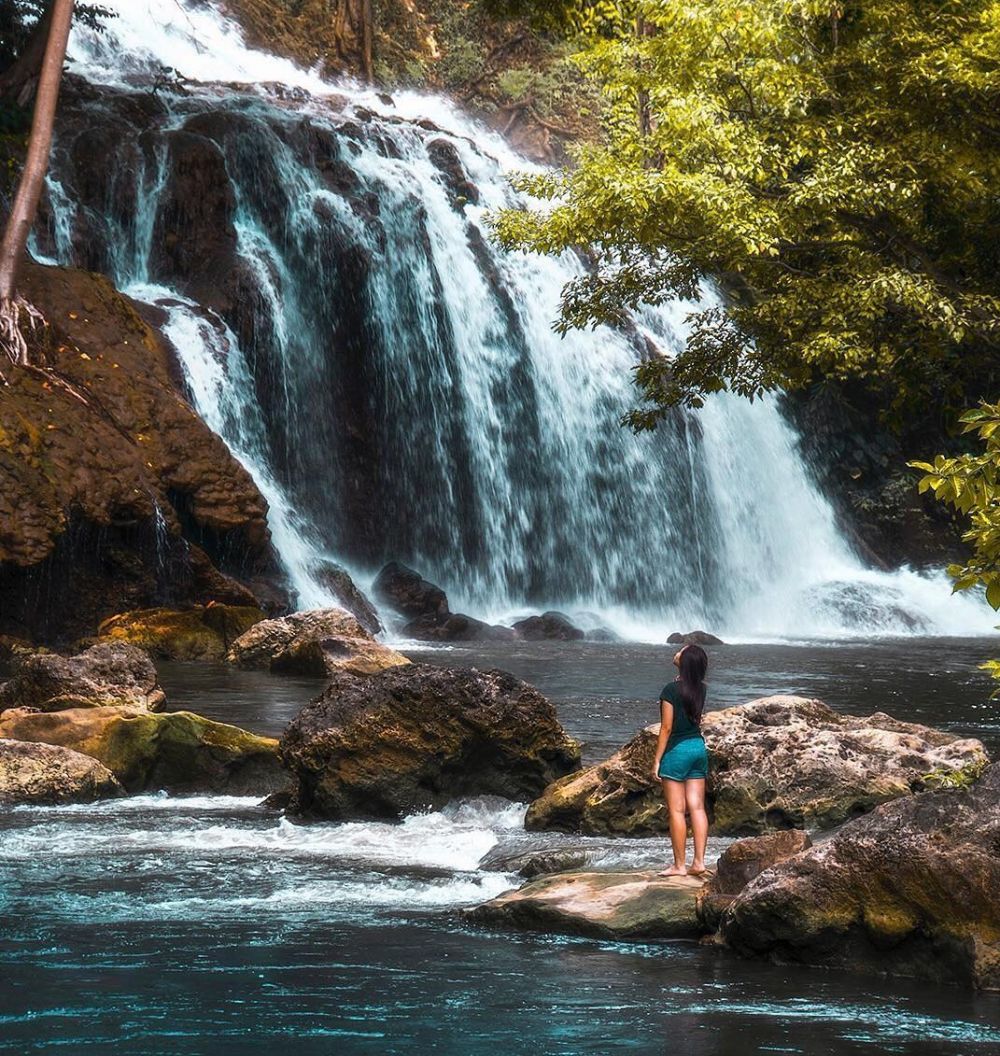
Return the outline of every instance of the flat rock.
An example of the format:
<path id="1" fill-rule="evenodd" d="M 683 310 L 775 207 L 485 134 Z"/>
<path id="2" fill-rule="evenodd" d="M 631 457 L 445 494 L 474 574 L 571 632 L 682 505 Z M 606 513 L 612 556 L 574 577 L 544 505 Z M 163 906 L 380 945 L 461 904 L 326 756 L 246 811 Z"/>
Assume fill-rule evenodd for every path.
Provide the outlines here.
<path id="1" fill-rule="evenodd" d="M 96 800 L 124 795 L 124 790 L 111 772 L 94 758 L 63 747 L 0 738 L 0 805 L 30 804 L 47 805 L 92 802 Z"/>
<path id="2" fill-rule="evenodd" d="M 163 789 L 172 792 L 202 791 L 240 795 L 267 795 L 288 783 L 277 754 L 278 742 L 226 724 L 215 722 L 189 712 L 153 713 L 137 709 L 114 707 L 92 707 L 43 713 L 20 709 L 9 710 L 0 715 L 0 737 L 68 748 L 100 761 L 130 793 Z"/>
<path id="3" fill-rule="evenodd" d="M 983 744 L 879 713 L 863 718 L 839 714 L 818 700 L 777 695 L 705 715 L 702 728 L 710 751 L 710 776 L 707 793 L 716 834 L 751 835 L 779 828 L 830 828 L 870 810 L 878 804 L 917 791 L 971 781 L 988 764 Z M 651 774 L 659 725 L 646 727 L 608 760 L 555 782 L 528 809 L 525 827 L 591 834 L 650 835 L 667 831 L 661 789 Z"/>
<path id="4" fill-rule="evenodd" d="M 579 767 L 579 746 L 565 734 L 550 703 L 533 687 L 502 671 L 454 670 L 431 665 L 415 664 L 390 668 L 365 678 L 337 671 L 326 690 L 291 722 L 281 741 L 282 760 L 298 781 L 296 808 L 301 813 L 329 818 L 395 818 L 427 808 L 439 808 L 455 798 L 493 794 L 517 801 L 533 798 L 553 779 Z"/>
<path id="5" fill-rule="evenodd" d="M 42 711 L 87 707 L 120 706 L 153 711 L 163 707 L 166 697 L 158 683 L 156 671 L 149 657 L 143 650 L 123 642 L 108 642 L 95 645 L 74 656 L 68 657 L 46 652 L 27 655 L 16 660 L 14 676 L 0 688 L 0 712 L 13 708 L 29 708 Z"/>
<path id="6" fill-rule="evenodd" d="M 227 655 L 229 661 L 242 667 L 261 668 L 277 673 L 323 676 L 342 671 L 365 675 L 393 667 L 409 665 L 410 661 L 400 653 L 380 643 L 349 613 L 341 609 L 323 609 L 294 613 L 288 616 L 259 622 L 234 641 Z"/>
<path id="7" fill-rule="evenodd" d="M 761 873 L 739 894 L 722 916 L 721 935 L 728 944 L 741 953 L 775 960 L 922 977 L 940 982 L 957 982 L 993 990 L 1000 989 L 1000 769 L 996 763 L 968 790 L 926 792 L 881 805 L 868 815 L 848 823 L 823 842 Z"/>
<path id="8" fill-rule="evenodd" d="M 264 619 L 264 614 L 258 607 L 218 604 L 189 607 L 181 610 L 166 608 L 141 609 L 114 615 L 100 624 L 98 634 L 101 639 L 125 642 L 145 650 L 156 658 L 177 661 L 203 660 L 220 661 L 224 659 L 232 643 L 256 623 Z"/>
<path id="9" fill-rule="evenodd" d="M 658 939 L 695 939 L 703 933 L 695 905 L 703 881 L 693 877 L 660 877 L 656 871 L 628 871 L 624 872 L 565 872 L 537 879 L 514 891 L 508 892 L 465 913 L 468 920 L 494 926 L 623 940 Z"/>

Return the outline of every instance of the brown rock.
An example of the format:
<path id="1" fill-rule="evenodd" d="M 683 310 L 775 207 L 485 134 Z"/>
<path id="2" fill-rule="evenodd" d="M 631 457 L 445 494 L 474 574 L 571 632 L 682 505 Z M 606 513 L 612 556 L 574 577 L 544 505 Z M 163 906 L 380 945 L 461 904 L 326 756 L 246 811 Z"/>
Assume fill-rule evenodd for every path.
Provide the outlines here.
<path id="1" fill-rule="evenodd" d="M 982 743 L 877 713 L 865 718 L 841 715 L 815 699 L 775 696 L 705 715 L 702 728 L 711 755 L 707 794 L 715 830 L 718 834 L 743 835 L 785 828 L 830 828 L 869 810 L 882 801 L 978 775 L 988 762 Z M 527 811 L 526 827 L 601 834 L 649 835 L 667 830 L 661 789 L 651 776 L 658 724 L 641 730 L 624 748 L 604 762 L 554 783 Z"/>
<path id="2" fill-rule="evenodd" d="M 922 977 L 941 982 L 959 982 L 987 989 L 1000 989 L 1000 766 L 995 764 L 968 790 L 928 792 L 881 805 L 868 815 L 844 825 L 826 841 L 762 873 L 748 885 L 724 913 L 720 934 L 738 952 L 777 960 Z"/>
<path id="3" fill-rule="evenodd" d="M 696 938 L 704 932 L 697 915 L 696 900 L 703 883 L 695 877 L 662 877 L 653 871 L 624 872 L 569 872 L 543 877 L 466 912 L 466 919 L 495 926 L 624 940 Z"/>
<path id="4" fill-rule="evenodd" d="M 667 639 L 667 644 L 679 644 L 686 645 L 690 644 L 705 645 L 720 645 L 724 644 L 722 640 L 715 636 L 702 630 L 697 630 L 685 633 L 674 632 L 669 635 Z"/>
<path id="5" fill-rule="evenodd" d="M 110 771 L 95 759 L 63 747 L 0 738 L 0 805 L 83 803 L 123 795 L 123 789 Z"/>
<path id="6" fill-rule="evenodd" d="M 334 675 L 328 688 L 292 721 L 281 740 L 281 753 L 286 766 L 298 779 L 297 809 L 302 813 L 330 818 L 397 817 L 420 810 L 439 807 L 462 796 L 498 795 L 515 800 L 529 799 L 554 778 L 579 766 L 579 746 L 564 733 L 551 704 L 537 690 L 505 672 L 449 669 L 417 664 L 387 669 L 364 679 L 342 672 Z"/>
<path id="7" fill-rule="evenodd" d="M 104 639 L 126 642 L 143 649 L 160 659 L 185 661 L 192 660 L 223 660 L 234 640 L 265 618 L 260 608 L 235 606 L 214 603 L 207 606 L 196 606 L 183 610 L 160 608 L 137 610 L 116 615 L 102 622 L 99 628 L 99 636 Z"/>
<path id="8" fill-rule="evenodd" d="M 383 567 L 372 586 L 373 593 L 377 601 L 399 615 L 412 619 L 431 617 L 446 618 L 450 612 L 446 594 L 441 588 L 422 578 L 418 572 L 398 562 L 390 562 Z"/>
<path id="9" fill-rule="evenodd" d="M 532 616 L 514 623 L 513 628 L 517 636 L 527 640 L 554 640 L 567 641 L 584 639 L 585 634 L 581 629 L 575 626 L 565 614 L 554 611 L 548 611 L 539 616 Z"/>
<path id="10" fill-rule="evenodd" d="M 27 708 L 44 712 L 83 707 L 121 706 L 152 711 L 162 708 L 167 698 L 158 683 L 156 670 L 145 652 L 128 643 L 99 643 L 70 658 L 51 653 L 34 654 L 18 661 L 14 676 L 0 688 L 0 712 L 14 708 Z"/>
<path id="11" fill-rule="evenodd" d="M 311 570 L 316 581 L 330 591 L 342 607 L 357 619 L 360 625 L 371 635 L 377 635 L 384 629 L 376 609 L 364 592 L 359 589 L 346 569 L 330 560 L 317 563 Z"/>
<path id="12" fill-rule="evenodd" d="M 352 615 L 341 609 L 325 609 L 294 613 L 289 616 L 258 622 L 232 644 L 226 659 L 240 666 L 263 668 L 276 673 L 311 675 L 319 677 L 339 671 L 365 675 L 391 667 L 409 665 L 408 658 L 375 640 Z"/>
<path id="13" fill-rule="evenodd" d="M 236 795 L 265 795 L 283 787 L 287 780 L 277 756 L 277 741 L 225 724 L 211 721 L 189 712 L 151 713 L 135 709 L 112 707 L 97 707 L 41 713 L 18 709 L 0 713 L 0 737 L 56 745 L 78 751 L 103 763 L 129 792 L 165 789 L 171 792 L 206 791 Z"/>

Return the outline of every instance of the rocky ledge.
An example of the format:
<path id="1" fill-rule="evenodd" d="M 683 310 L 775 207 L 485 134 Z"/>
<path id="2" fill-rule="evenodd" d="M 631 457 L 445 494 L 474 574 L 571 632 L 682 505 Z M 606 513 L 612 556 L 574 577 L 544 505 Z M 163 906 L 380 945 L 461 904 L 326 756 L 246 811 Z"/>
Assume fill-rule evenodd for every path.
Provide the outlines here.
<path id="1" fill-rule="evenodd" d="M 327 689 L 292 721 L 281 740 L 281 758 L 299 782 L 292 809 L 305 814 L 329 818 L 394 818 L 427 808 L 439 808 L 456 797 L 492 794 L 523 801 L 537 795 L 550 781 L 579 767 L 579 746 L 565 734 L 550 703 L 535 688 L 502 671 L 455 670 L 418 664 L 388 668 L 368 677 L 358 677 L 343 671 L 335 673 Z"/>
<path id="2" fill-rule="evenodd" d="M 872 810 L 877 804 L 914 792 L 941 787 L 967 785 L 981 773 L 989 761 L 981 743 L 878 713 L 863 718 L 840 714 L 817 700 L 777 695 L 706 715 L 702 727 L 712 755 L 708 797 L 716 834 L 742 835 L 787 828 L 830 828 Z M 525 827 L 595 834 L 651 835 L 667 829 L 661 789 L 651 775 L 658 725 L 650 725 L 608 760 L 555 782 L 529 807 Z"/>
<path id="3" fill-rule="evenodd" d="M 253 626 L 265 618 L 265 614 L 255 606 L 239 606 L 212 603 L 190 607 L 182 610 L 163 608 L 136 610 L 115 615 L 99 624 L 98 635 L 103 640 L 126 642 L 145 650 L 158 659 L 185 661 L 192 660 L 223 660 L 233 642 Z"/>
<path id="4" fill-rule="evenodd" d="M 768 869 L 752 880 L 722 915 L 721 934 L 727 944 L 741 953 L 775 960 L 917 976 L 938 981 L 961 982 L 988 989 L 1000 989 L 1000 764 L 994 763 L 969 790 L 929 792 L 881 805 L 869 815 L 848 823 L 822 843 Z"/>

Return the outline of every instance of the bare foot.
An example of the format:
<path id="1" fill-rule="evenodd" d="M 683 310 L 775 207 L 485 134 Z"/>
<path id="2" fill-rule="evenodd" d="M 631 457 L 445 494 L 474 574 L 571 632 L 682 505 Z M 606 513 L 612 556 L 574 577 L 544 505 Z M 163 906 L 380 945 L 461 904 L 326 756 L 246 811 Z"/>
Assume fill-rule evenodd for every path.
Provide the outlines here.
<path id="1" fill-rule="evenodd" d="M 699 876 L 707 874 L 709 870 L 707 868 L 704 862 L 695 861 L 687 871 L 689 875 Z"/>
<path id="2" fill-rule="evenodd" d="M 667 869 L 662 871 L 658 875 L 663 877 L 682 876 L 687 875 L 688 869 L 684 866 L 673 865 Z"/>

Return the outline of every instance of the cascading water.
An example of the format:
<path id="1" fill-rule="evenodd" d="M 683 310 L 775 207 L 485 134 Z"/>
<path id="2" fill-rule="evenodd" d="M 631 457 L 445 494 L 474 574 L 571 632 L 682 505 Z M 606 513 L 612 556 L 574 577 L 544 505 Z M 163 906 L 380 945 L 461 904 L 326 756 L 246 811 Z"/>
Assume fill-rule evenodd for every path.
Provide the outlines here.
<path id="1" fill-rule="evenodd" d="M 560 338 L 551 331 L 562 286 L 581 266 L 575 259 L 501 253 L 490 244 L 484 213 L 516 202 L 504 172 L 525 166 L 498 138 L 465 119 L 444 100 L 408 92 L 392 101 L 351 85 L 333 84 L 244 45 L 237 30 L 211 6 L 118 2 L 107 4 L 117 16 L 102 36 L 79 30 L 71 45 L 75 71 L 103 88 L 78 92 L 67 101 L 50 178 L 48 230 L 36 239 L 39 254 L 104 270 L 131 295 L 162 306 L 197 409 L 251 471 L 270 503 L 274 540 L 304 607 L 328 600 L 310 574 L 318 555 L 328 553 L 369 572 L 391 557 L 407 561 L 448 588 L 454 606 L 497 618 L 531 606 L 593 610 L 624 633 L 642 637 L 699 624 L 740 636 L 986 631 L 990 617 L 974 600 L 951 600 L 945 579 L 867 571 L 838 533 L 829 504 L 814 490 L 774 402 L 714 398 L 697 416 L 679 412 L 655 435 L 635 438 L 616 423 L 633 398 L 628 371 L 646 339 L 668 352 L 683 340 L 685 305 L 644 312 L 631 335 L 604 329 Z M 81 142 L 96 133 L 109 151 L 102 177 L 77 162 Z"/>

